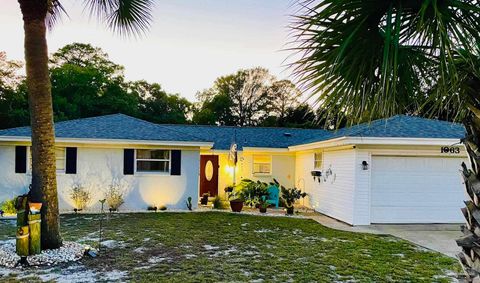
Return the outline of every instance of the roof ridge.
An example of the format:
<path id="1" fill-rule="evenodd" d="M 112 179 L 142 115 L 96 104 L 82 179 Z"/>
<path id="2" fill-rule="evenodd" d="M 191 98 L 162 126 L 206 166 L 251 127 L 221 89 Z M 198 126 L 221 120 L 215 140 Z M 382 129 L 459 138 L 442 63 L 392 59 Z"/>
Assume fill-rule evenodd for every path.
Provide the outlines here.
<path id="1" fill-rule="evenodd" d="M 167 124 L 159 124 L 157 125 L 166 126 L 180 126 L 199 127 L 218 128 L 222 128 L 243 129 L 267 129 L 288 130 L 300 130 L 305 131 L 303 130 L 310 131 L 327 131 L 329 132 L 331 130 L 319 129 L 302 128 L 292 127 L 293 128 L 287 127 L 281 127 L 253 126 L 240 126 L 220 125 L 208 125 L 188 124 L 174 124 L 171 123 Z"/>

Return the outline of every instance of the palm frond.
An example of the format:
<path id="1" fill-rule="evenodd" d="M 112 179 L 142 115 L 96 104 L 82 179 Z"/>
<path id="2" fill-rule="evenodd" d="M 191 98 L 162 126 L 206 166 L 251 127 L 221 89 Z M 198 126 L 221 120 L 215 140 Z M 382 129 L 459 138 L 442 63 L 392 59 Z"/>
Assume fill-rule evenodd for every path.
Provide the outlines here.
<path id="1" fill-rule="evenodd" d="M 68 14 L 63 6 L 59 0 L 51 0 L 53 1 L 49 1 L 48 13 L 47 14 L 46 20 L 46 24 L 49 30 L 52 30 L 57 23 L 61 20 L 63 16 L 67 16 L 68 18 Z"/>
<path id="2" fill-rule="evenodd" d="M 86 8 L 91 14 L 89 15 L 105 22 L 110 29 L 121 35 L 141 35 L 149 29 L 152 18 L 152 9 L 154 5 L 154 0 L 85 0 Z"/>
<path id="3" fill-rule="evenodd" d="M 297 2 L 299 9 L 291 25 L 292 37 L 289 50 L 297 54 L 297 59 L 289 65 L 300 86 L 311 93 L 322 108 L 341 109 L 355 122 L 389 116 L 410 111 L 415 107 L 419 107 L 424 102 L 418 100 L 425 97 L 433 83 L 437 85 L 438 90 L 445 93 L 452 83 L 456 84 L 458 71 L 453 63 L 454 50 L 460 48 L 470 50 L 479 39 L 480 15 L 477 0 L 426 0 L 422 1 L 404 0 L 301 0 Z M 449 86 L 444 78 L 449 78 Z M 439 85 L 436 81 L 445 82 Z"/>

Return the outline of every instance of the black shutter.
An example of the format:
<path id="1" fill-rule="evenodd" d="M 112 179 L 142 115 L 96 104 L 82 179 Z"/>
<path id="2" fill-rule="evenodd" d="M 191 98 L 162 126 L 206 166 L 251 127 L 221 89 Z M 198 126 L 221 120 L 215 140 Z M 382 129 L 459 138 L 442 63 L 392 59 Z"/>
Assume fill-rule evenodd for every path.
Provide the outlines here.
<path id="1" fill-rule="evenodd" d="M 133 175 L 134 173 L 134 149 L 124 149 L 124 175 Z"/>
<path id="2" fill-rule="evenodd" d="M 77 168 L 77 148 L 75 147 L 67 147 L 66 150 L 66 166 L 65 173 L 68 174 L 76 174 Z"/>
<path id="3" fill-rule="evenodd" d="M 16 146 L 15 151 L 15 173 L 26 173 L 27 165 L 27 147 L 25 146 Z"/>
<path id="4" fill-rule="evenodd" d="M 171 175 L 181 175 L 181 151 L 179 150 L 172 150 L 171 153 Z"/>

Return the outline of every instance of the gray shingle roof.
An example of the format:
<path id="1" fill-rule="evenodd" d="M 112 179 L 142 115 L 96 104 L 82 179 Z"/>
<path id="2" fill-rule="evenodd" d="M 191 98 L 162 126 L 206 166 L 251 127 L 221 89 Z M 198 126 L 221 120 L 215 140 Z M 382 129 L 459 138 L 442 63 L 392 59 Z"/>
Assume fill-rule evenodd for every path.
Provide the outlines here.
<path id="1" fill-rule="evenodd" d="M 464 127 L 460 124 L 409 116 L 400 115 L 334 131 L 329 131 L 317 129 L 275 128 L 252 127 L 205 126 L 185 125 L 159 125 L 121 114 L 110 115 L 59 122 L 55 124 L 56 137 L 63 138 L 130 140 L 177 141 L 204 142 L 214 142 L 214 149 L 228 150 L 236 135 L 236 141 L 240 150 L 245 147 L 286 148 L 293 145 L 306 144 L 345 136 L 352 137 L 388 137 L 411 138 L 450 138 L 459 139 L 464 136 Z M 3 130 L 0 130 L 0 136 L 7 136 L 30 137 L 30 127 L 22 127 Z"/>
<path id="2" fill-rule="evenodd" d="M 57 138 L 73 138 L 96 139 L 129 140 L 175 141 L 207 142 L 212 140 L 208 140 L 156 124 L 121 114 L 109 115 L 65 121 L 55 123 L 55 134 Z M 30 127 L 21 127 L 3 130 L 0 130 L 0 136 L 8 136 L 29 137 L 31 134 Z"/>
<path id="3" fill-rule="evenodd" d="M 214 141 L 214 149 L 224 150 L 229 149 L 235 138 L 239 151 L 244 147 L 284 148 L 300 143 L 309 139 L 325 137 L 331 134 L 329 131 L 318 129 L 279 128 L 267 127 L 243 127 L 217 126 L 183 125 L 162 125 L 165 127 L 188 133 L 197 136 Z"/>
<path id="4" fill-rule="evenodd" d="M 365 123 L 345 128 L 332 132 L 328 139 L 343 137 L 355 137 L 406 138 L 445 138 L 460 139 L 465 136 L 465 127 L 461 124 L 406 115 L 398 115 L 387 119 L 383 119 L 375 120 L 369 123 Z M 323 137 L 319 137 L 308 140 L 304 140 L 303 144 L 327 140 Z"/>

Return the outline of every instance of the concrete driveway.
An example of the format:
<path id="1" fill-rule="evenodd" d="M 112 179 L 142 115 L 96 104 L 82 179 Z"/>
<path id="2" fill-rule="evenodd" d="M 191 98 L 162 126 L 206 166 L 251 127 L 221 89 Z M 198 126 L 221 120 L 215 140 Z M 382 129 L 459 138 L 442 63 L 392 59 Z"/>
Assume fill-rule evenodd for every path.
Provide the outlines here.
<path id="1" fill-rule="evenodd" d="M 455 241 L 455 240 L 463 235 L 460 229 L 461 224 L 394 224 L 359 226 L 351 226 L 342 222 L 321 214 L 316 214 L 316 215 L 309 217 L 321 224 L 330 228 L 352 232 L 356 232 L 378 234 L 387 234 L 395 236 L 411 242 L 418 245 L 444 254 L 448 256 L 455 257 L 460 250 Z"/>
<path id="2" fill-rule="evenodd" d="M 455 240 L 463 235 L 460 229 L 460 224 L 417 224 L 413 225 L 407 224 L 402 225 L 370 225 L 368 228 L 385 234 L 389 234 L 406 240 L 429 249 L 437 251 L 454 258 L 460 249 L 456 244 Z"/>

